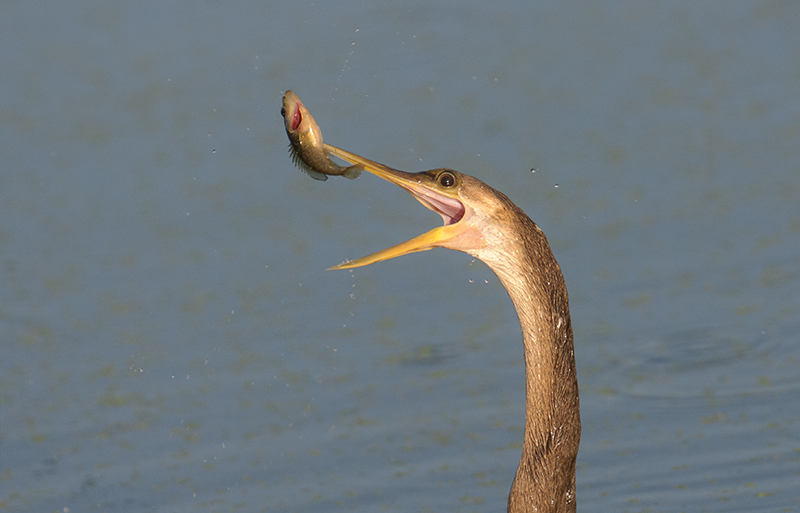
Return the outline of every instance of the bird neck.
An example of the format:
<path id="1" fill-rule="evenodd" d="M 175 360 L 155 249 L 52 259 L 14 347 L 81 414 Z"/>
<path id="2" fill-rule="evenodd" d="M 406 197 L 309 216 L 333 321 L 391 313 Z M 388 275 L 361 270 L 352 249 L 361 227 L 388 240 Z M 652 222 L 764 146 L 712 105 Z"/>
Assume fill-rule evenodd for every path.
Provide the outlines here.
<path id="1" fill-rule="evenodd" d="M 574 356 L 573 339 L 566 286 L 560 268 L 551 251 L 544 234 L 526 215 L 521 223 L 527 226 L 522 235 L 511 240 L 503 252 L 509 260 L 489 264 L 503 283 L 517 311 L 523 336 L 526 378 L 526 418 L 522 457 L 509 495 L 508 512 L 534 511 L 575 512 L 575 465 L 580 435 L 579 400 Z"/>

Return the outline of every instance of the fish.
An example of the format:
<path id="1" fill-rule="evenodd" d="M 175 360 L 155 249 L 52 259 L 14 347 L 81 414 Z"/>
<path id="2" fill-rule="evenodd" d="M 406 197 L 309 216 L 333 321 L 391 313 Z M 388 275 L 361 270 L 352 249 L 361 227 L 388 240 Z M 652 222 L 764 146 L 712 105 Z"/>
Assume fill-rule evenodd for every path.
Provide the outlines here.
<path id="1" fill-rule="evenodd" d="M 290 141 L 289 150 L 295 165 L 315 179 L 323 181 L 327 180 L 328 176 L 343 176 L 349 179 L 356 179 L 365 168 L 361 163 L 351 166 L 339 166 L 330 159 L 329 152 L 323 142 L 321 130 L 313 117 L 297 95 L 288 89 L 284 95 L 281 111 L 284 121 L 286 132 Z"/>

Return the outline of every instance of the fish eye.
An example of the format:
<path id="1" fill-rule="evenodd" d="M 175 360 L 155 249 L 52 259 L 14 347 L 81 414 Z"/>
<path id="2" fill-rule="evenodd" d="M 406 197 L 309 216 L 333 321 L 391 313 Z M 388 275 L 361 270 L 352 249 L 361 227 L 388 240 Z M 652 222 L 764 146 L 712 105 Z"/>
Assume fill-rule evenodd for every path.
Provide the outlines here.
<path id="1" fill-rule="evenodd" d="M 443 187 L 448 188 L 453 186 L 456 182 L 455 176 L 449 172 L 445 172 L 440 174 L 438 178 L 438 183 Z"/>
<path id="2" fill-rule="evenodd" d="M 282 107 L 281 110 L 281 114 L 284 118 L 285 116 L 285 108 Z"/>

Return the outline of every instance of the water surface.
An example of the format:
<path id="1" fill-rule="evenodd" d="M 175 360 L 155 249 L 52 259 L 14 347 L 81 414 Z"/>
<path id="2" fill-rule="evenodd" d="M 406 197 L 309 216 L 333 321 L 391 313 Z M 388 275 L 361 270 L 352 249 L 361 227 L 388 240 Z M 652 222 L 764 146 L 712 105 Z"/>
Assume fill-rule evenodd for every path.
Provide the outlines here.
<path id="1" fill-rule="evenodd" d="M 564 272 L 571 295 L 584 431 L 577 465 L 580 511 L 797 511 L 800 507 L 799 346 L 800 196 L 800 7 L 783 2 L 554 4 L 460 2 L 324 4 L 256 2 L 227 7 L 176 2 L 120 5 L 83 1 L 61 6 L 25 2 L 6 5 L 0 24 L 0 155 L 0 506 L 12 511 L 502 511 L 520 453 L 524 414 L 521 336 L 511 303 L 491 271 L 468 256 L 439 249 L 349 272 L 324 269 L 417 235 L 441 222 L 406 193 L 373 177 L 315 182 L 291 166 L 279 111 L 282 92 L 290 87 L 305 100 L 331 143 L 409 172 L 448 165 L 504 191 L 544 229 Z"/>

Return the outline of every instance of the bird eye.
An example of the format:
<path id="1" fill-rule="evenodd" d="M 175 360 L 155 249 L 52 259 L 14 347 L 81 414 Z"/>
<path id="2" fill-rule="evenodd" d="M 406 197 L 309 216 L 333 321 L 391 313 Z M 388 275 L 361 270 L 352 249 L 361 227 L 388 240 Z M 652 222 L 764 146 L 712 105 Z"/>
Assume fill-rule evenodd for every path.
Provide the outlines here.
<path id="1" fill-rule="evenodd" d="M 446 172 L 439 175 L 438 180 L 439 184 L 443 187 L 448 188 L 454 186 L 456 181 L 455 178 L 451 173 Z"/>

